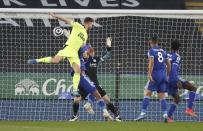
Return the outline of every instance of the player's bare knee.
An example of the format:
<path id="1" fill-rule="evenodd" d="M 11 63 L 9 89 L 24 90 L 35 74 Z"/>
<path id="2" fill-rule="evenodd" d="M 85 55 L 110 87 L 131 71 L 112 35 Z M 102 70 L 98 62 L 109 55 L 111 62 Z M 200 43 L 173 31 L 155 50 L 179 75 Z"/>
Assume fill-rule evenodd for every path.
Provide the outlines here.
<path id="1" fill-rule="evenodd" d="M 106 95 L 102 97 L 104 101 L 106 104 L 110 103 L 110 98 Z"/>
<path id="2" fill-rule="evenodd" d="M 150 90 L 146 89 L 145 92 L 145 96 L 151 97 L 152 93 Z"/>
<path id="3" fill-rule="evenodd" d="M 165 97 L 165 93 L 158 93 L 159 100 L 160 99 L 164 99 Z"/>
<path id="4" fill-rule="evenodd" d="M 81 99 L 81 97 L 75 97 L 74 99 L 74 103 L 80 103 Z"/>
<path id="5" fill-rule="evenodd" d="M 95 96 L 96 100 L 98 100 L 102 98 L 98 91 L 96 91 L 92 94 Z"/>

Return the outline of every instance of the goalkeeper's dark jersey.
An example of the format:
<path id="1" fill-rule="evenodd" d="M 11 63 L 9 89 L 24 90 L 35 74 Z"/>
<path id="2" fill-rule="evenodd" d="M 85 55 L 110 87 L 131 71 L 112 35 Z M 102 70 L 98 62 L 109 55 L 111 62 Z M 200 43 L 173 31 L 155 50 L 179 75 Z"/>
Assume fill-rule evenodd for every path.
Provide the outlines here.
<path id="1" fill-rule="evenodd" d="M 109 47 L 107 47 L 107 50 L 103 53 L 102 53 L 103 55 L 99 57 L 98 56 L 90 57 L 89 58 L 89 59 L 84 62 L 86 70 L 85 68 L 85 74 L 89 76 L 90 80 L 93 81 L 96 85 L 100 85 L 99 84 L 97 77 L 97 69 L 98 67 L 101 63 L 102 62 L 110 58 L 111 56 L 111 48 Z"/>

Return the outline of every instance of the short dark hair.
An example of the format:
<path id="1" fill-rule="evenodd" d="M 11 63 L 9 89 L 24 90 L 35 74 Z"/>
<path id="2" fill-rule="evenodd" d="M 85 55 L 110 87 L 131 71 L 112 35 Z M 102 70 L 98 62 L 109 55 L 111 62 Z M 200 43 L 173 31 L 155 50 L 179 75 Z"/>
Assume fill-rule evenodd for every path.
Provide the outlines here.
<path id="1" fill-rule="evenodd" d="M 155 44 L 159 43 L 158 42 L 158 36 L 153 36 L 148 40 L 150 40 Z"/>
<path id="2" fill-rule="evenodd" d="M 94 22 L 94 19 L 90 17 L 85 17 L 84 22 L 85 23 L 90 22 Z"/>
<path id="3" fill-rule="evenodd" d="M 171 49 L 176 51 L 179 50 L 180 44 L 181 43 L 177 40 L 175 40 L 171 42 Z"/>

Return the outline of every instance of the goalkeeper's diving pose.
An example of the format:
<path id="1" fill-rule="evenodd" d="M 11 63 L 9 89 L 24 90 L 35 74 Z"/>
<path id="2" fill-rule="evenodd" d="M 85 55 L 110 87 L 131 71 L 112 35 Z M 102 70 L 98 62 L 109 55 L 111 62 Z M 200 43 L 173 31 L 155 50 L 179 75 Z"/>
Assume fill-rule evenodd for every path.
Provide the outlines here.
<path id="1" fill-rule="evenodd" d="M 168 58 L 167 59 L 167 54 L 165 50 L 164 50 L 158 46 L 158 38 L 155 36 L 150 38 L 149 43 L 151 47 L 151 48 L 148 53 L 148 57 L 149 61 L 148 66 L 148 80 L 149 80 L 145 94 L 142 104 L 142 107 L 140 115 L 134 120 L 140 120 L 145 118 L 146 116 L 147 107 L 148 107 L 150 100 L 150 96 L 151 96 L 153 91 L 155 91 L 158 93 L 158 97 L 159 97 L 162 110 L 164 119 L 165 121 L 167 118 L 167 103 L 165 97 L 166 88 L 167 84 L 167 76 L 169 75 L 170 69 L 170 62 Z M 167 67 L 166 69 L 166 65 L 167 63 Z"/>
<path id="2" fill-rule="evenodd" d="M 28 64 L 43 63 L 58 63 L 66 58 L 67 58 L 71 66 L 75 73 L 74 72 L 73 81 L 73 94 L 78 94 L 78 87 L 80 79 L 80 75 L 81 71 L 80 66 L 80 60 L 78 54 L 79 49 L 86 43 L 88 36 L 87 31 L 92 28 L 93 22 L 94 21 L 92 18 L 88 17 L 87 16 L 84 20 L 84 24 L 82 25 L 77 22 L 75 22 L 71 19 L 66 18 L 61 16 L 56 15 L 53 13 L 49 13 L 52 17 L 60 20 L 66 22 L 64 23 L 68 24 L 72 26 L 72 31 L 66 43 L 64 48 L 57 53 L 54 57 L 46 57 L 38 59 L 32 59 L 28 60 Z"/>
<path id="3" fill-rule="evenodd" d="M 171 52 L 168 56 L 171 63 L 171 71 L 169 75 L 168 85 L 167 90 L 168 90 L 168 94 L 172 96 L 173 98 L 173 103 L 172 103 L 168 112 L 168 117 L 167 122 L 173 122 L 172 116 L 179 102 L 180 98 L 179 93 L 179 89 L 186 89 L 190 91 L 189 96 L 189 98 L 187 108 L 185 111 L 185 114 L 190 116 L 197 117 L 197 115 L 192 109 L 195 98 L 196 89 L 195 85 L 192 84 L 188 81 L 181 79 L 179 75 L 181 59 L 179 54 L 178 53 L 178 52 L 180 45 L 179 41 L 176 40 L 171 43 Z"/>
<path id="4" fill-rule="evenodd" d="M 93 81 L 98 91 L 104 100 L 107 106 L 107 109 L 111 111 L 114 115 L 115 116 L 115 120 L 120 122 L 121 120 L 121 116 L 120 118 L 119 113 L 115 106 L 110 102 L 110 99 L 106 93 L 106 91 L 101 87 L 97 78 L 97 68 L 101 63 L 102 62 L 110 58 L 111 54 L 111 39 L 109 38 L 106 39 L 107 51 L 103 53 L 103 55 L 99 57 L 94 55 L 96 54 L 95 53 L 93 49 L 87 43 L 86 47 L 82 48 L 85 50 L 88 50 L 90 56 L 87 55 L 83 53 L 82 58 L 80 58 L 84 60 L 85 67 L 81 67 L 81 69 L 85 71 L 85 74 L 89 77 L 91 81 Z M 79 87 L 79 92 L 81 96 L 82 97 L 76 97 L 78 98 L 74 99 L 73 108 L 73 115 L 70 121 L 76 121 L 78 118 L 79 102 L 80 104 L 81 99 L 85 99 L 87 96 L 88 101 L 84 106 L 85 109 L 88 113 L 93 114 L 94 114 L 94 109 L 93 111 L 92 105 L 95 100 L 95 97 L 90 94 L 86 93 L 82 88 L 83 85 L 82 85 L 80 86 Z"/>

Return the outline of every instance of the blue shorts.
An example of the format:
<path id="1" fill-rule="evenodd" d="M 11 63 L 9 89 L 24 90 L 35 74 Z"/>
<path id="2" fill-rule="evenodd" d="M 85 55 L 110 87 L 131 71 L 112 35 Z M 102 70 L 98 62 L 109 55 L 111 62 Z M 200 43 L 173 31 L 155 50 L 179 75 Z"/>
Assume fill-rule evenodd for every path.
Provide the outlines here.
<path id="1" fill-rule="evenodd" d="M 169 95 L 176 95 L 180 92 L 177 91 L 179 90 L 177 84 L 179 82 L 169 82 L 167 86 L 167 91 Z M 182 84 L 184 90 L 186 88 L 186 84 L 188 81 L 182 79 L 179 80 Z"/>
<path id="2" fill-rule="evenodd" d="M 82 88 L 78 90 L 81 90 L 88 94 L 91 93 L 91 94 L 95 92 L 96 91 L 96 87 L 94 83 L 94 81 L 93 83 L 87 75 L 81 75 L 80 80 L 79 87 Z"/>
<path id="3" fill-rule="evenodd" d="M 156 72 L 152 74 L 152 77 L 155 82 L 152 82 L 150 81 L 147 87 L 148 87 L 147 89 L 153 92 L 154 91 L 156 91 L 158 93 L 162 93 L 167 92 L 167 84 L 166 75 L 166 71 L 158 71 L 160 72 Z"/>

